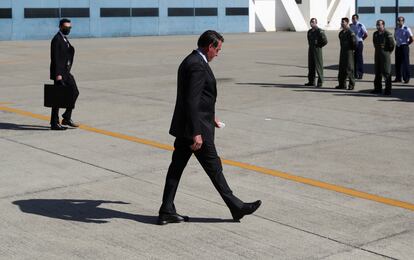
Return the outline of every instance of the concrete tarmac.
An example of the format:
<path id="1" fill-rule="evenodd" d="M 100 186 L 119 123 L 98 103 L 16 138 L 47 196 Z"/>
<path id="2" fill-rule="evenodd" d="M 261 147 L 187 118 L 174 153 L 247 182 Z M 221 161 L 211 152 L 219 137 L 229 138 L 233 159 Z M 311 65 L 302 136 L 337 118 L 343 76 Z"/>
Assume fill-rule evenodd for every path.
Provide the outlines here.
<path id="1" fill-rule="evenodd" d="M 409 84 L 394 84 L 392 96 L 373 95 L 368 93 L 374 87 L 372 33 L 365 43 L 366 73 L 353 90 L 335 90 L 339 52 L 338 32 L 328 32 L 328 45 L 324 48 L 325 82 L 323 88 L 305 87 L 307 80 L 307 52 L 306 33 L 279 32 L 248 34 L 226 34 L 222 51 L 211 64 L 218 82 L 217 117 L 227 125 L 216 131 L 216 145 L 224 163 L 225 175 L 234 193 L 245 201 L 263 200 L 262 206 L 254 215 L 243 218 L 240 223 L 232 222 L 230 213 L 196 159 L 192 158 L 183 175 L 175 202 L 178 213 L 191 216 L 190 222 L 163 226 L 155 225 L 174 138 L 167 135 L 176 97 L 176 74 L 180 61 L 194 49 L 198 36 L 176 36 L 98 39 L 71 39 L 76 51 L 73 71 L 81 92 L 72 118 L 82 124 L 82 128 L 63 131 L 49 131 L 50 109 L 43 107 L 43 84 L 49 83 L 49 41 L 0 42 L 0 259 L 414 259 L 414 80 Z"/>

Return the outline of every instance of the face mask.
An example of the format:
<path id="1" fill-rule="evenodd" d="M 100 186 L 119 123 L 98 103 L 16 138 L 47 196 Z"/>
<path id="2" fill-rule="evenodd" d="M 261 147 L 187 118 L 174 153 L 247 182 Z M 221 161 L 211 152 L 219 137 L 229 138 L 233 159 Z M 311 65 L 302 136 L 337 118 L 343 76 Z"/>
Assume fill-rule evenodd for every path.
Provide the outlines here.
<path id="1" fill-rule="evenodd" d="M 70 33 L 71 29 L 70 27 L 63 27 L 61 30 L 62 34 L 67 35 L 71 34 Z"/>

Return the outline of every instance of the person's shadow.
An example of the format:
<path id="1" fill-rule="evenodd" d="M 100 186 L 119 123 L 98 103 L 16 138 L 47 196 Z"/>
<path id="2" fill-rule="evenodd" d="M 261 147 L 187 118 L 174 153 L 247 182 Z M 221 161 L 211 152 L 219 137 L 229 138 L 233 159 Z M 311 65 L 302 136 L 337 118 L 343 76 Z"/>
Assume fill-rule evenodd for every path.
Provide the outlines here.
<path id="1" fill-rule="evenodd" d="M 32 130 L 39 131 L 50 130 L 50 125 L 49 127 L 45 126 L 35 125 L 25 125 L 21 124 L 5 123 L 0 122 L 0 129 L 7 130 Z"/>
<path id="2" fill-rule="evenodd" d="M 13 204 L 19 206 L 20 210 L 25 213 L 38 215 L 53 218 L 65 220 L 99 224 L 108 223 L 110 219 L 117 218 L 131 220 L 146 224 L 157 224 L 158 216 L 153 216 L 128 213 L 106 208 L 98 207 L 105 203 L 110 204 L 130 204 L 125 202 L 119 201 L 91 200 L 61 199 L 29 199 L 27 200 L 22 200 L 14 201 Z M 205 218 L 195 218 L 191 217 L 189 222 L 210 223 L 233 222 L 233 219 Z"/>
<path id="3" fill-rule="evenodd" d="M 375 74 L 375 64 L 370 63 L 366 63 L 363 67 L 364 67 L 364 74 Z M 335 71 L 339 70 L 339 65 L 335 64 L 336 65 L 329 65 L 324 67 L 324 69 L 331 70 L 335 70 Z M 394 78 L 395 72 L 395 64 L 392 64 L 391 67 L 391 74 Z M 414 72 L 414 65 L 410 64 L 409 69 L 412 76 Z"/>

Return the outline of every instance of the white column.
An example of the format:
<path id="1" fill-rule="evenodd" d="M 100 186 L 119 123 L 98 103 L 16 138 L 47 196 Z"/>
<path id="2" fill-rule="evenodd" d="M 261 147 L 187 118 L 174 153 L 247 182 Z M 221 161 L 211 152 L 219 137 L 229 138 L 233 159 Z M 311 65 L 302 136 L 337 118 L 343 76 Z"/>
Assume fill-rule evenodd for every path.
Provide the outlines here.
<path id="1" fill-rule="evenodd" d="M 326 0 L 310 0 L 309 6 L 310 14 L 309 20 L 314 17 L 318 20 L 318 23 L 319 27 L 324 28 L 326 27 L 327 23 L 328 12 L 327 11 L 328 6 L 327 2 L 329 2 Z"/>

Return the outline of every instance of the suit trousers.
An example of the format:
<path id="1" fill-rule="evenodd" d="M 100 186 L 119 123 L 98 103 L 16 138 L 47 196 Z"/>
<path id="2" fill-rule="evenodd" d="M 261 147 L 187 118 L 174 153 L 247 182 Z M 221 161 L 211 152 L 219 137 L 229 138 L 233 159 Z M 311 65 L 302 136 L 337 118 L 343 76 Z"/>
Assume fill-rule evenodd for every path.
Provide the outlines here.
<path id="1" fill-rule="evenodd" d="M 242 208 L 243 202 L 235 196 L 228 185 L 223 173 L 222 164 L 216 150 L 215 145 L 213 140 L 204 140 L 200 150 L 193 152 L 190 147 L 193 142 L 191 139 L 181 138 L 176 138 L 174 145 L 175 149 L 172 156 L 172 161 L 169 167 L 164 188 L 163 201 L 159 211 L 160 214 L 175 214 L 176 212 L 174 201 L 179 182 L 183 172 L 192 154 L 194 154 L 209 177 L 218 192 L 230 210 L 238 210 Z"/>
<path id="2" fill-rule="evenodd" d="M 356 48 L 354 54 L 354 60 L 355 64 L 354 71 L 355 78 L 362 77 L 364 73 L 363 50 L 363 42 L 361 41 L 359 41 L 356 46 Z"/>
<path id="3" fill-rule="evenodd" d="M 401 76 L 404 81 L 409 81 L 410 79 L 410 71 L 409 50 L 409 46 L 407 45 L 400 45 L 402 46 L 397 46 L 395 50 L 395 67 L 396 79 L 397 81 L 401 81 Z"/>
<path id="4" fill-rule="evenodd" d="M 72 90 L 72 94 L 73 106 L 74 108 L 78 95 L 79 97 L 79 92 L 74 77 L 69 72 L 68 76 L 65 76 L 63 80 L 65 85 L 67 85 L 64 87 L 70 87 Z M 51 125 L 55 125 L 59 123 L 59 107 L 52 107 L 51 112 L 51 118 L 50 123 Z M 72 112 L 73 108 L 67 108 L 62 117 L 67 120 L 71 120 Z M 55 81 L 55 86 L 57 83 L 57 81 Z"/>

